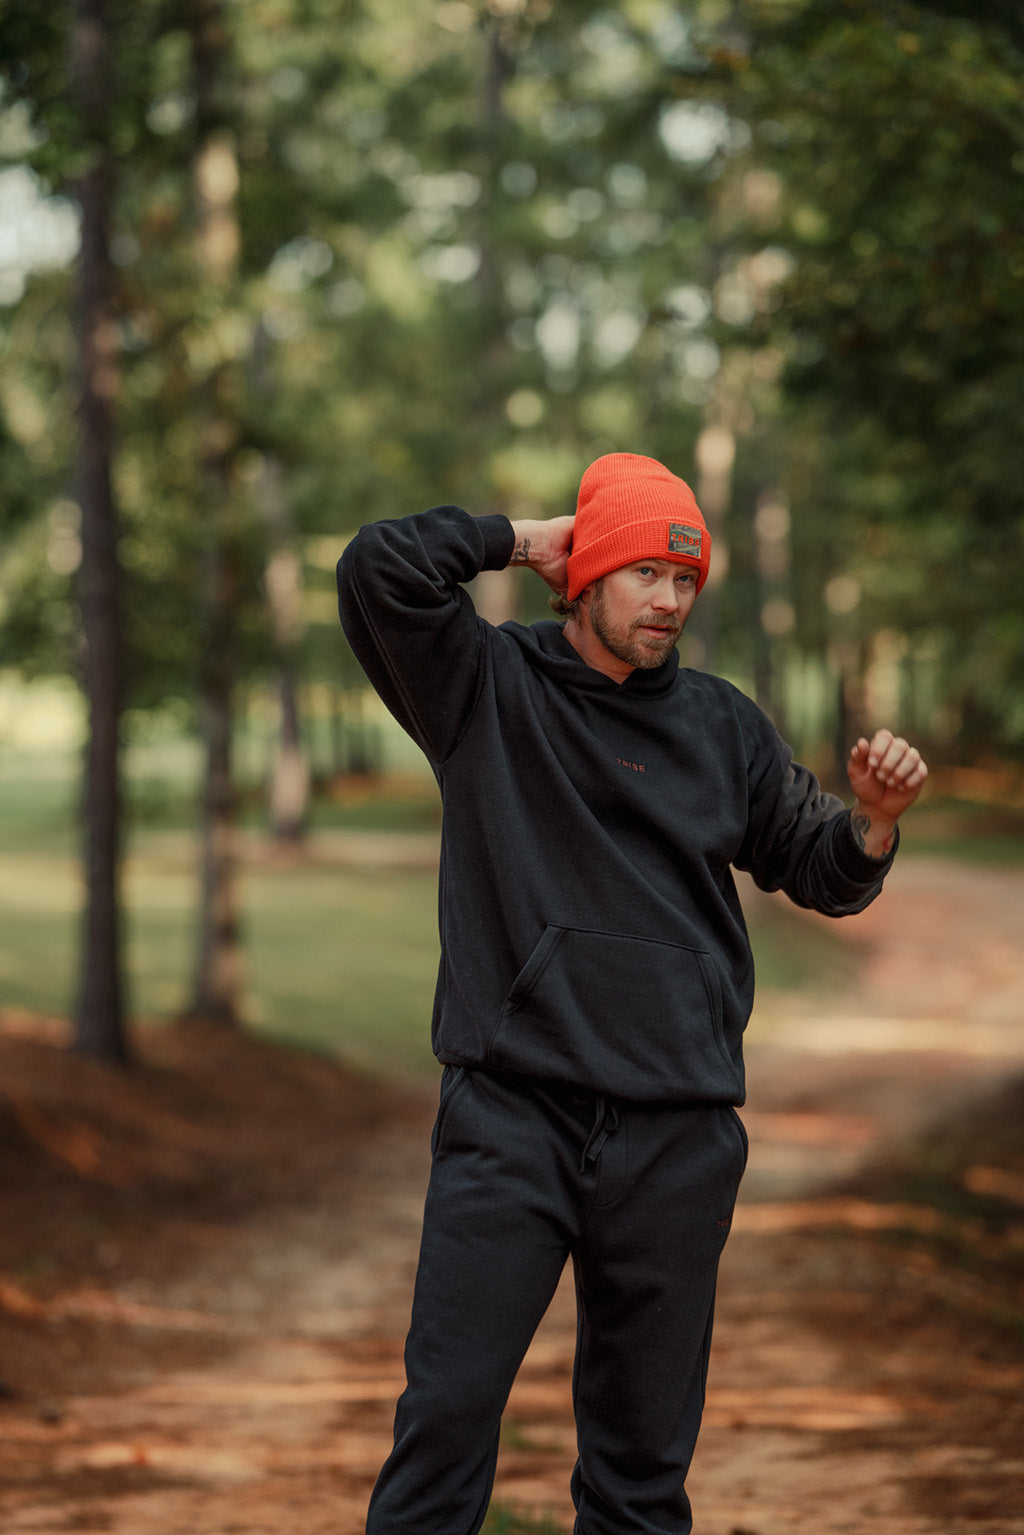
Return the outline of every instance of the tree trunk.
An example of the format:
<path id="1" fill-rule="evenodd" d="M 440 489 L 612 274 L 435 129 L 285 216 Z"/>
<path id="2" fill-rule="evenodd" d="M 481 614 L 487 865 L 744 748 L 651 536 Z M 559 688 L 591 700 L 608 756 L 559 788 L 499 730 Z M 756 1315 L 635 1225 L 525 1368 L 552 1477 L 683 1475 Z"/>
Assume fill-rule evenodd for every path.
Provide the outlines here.
<path id="1" fill-rule="evenodd" d="M 299 844 L 304 837 L 309 795 L 309 766 L 302 739 L 296 678 L 296 655 L 301 632 L 301 564 L 293 546 L 291 520 L 281 483 L 280 465 L 268 459 L 264 475 L 265 510 L 271 544 L 265 579 L 271 626 L 278 657 L 278 691 L 280 707 L 280 731 L 271 766 L 269 802 L 272 835 L 278 843 Z"/>
<path id="2" fill-rule="evenodd" d="M 305 836 L 310 790 L 310 766 L 302 738 L 297 680 L 299 648 L 303 631 L 302 598 L 302 564 L 296 548 L 295 528 L 281 461 L 272 452 L 264 453 L 255 486 L 267 529 L 269 551 L 264 579 L 270 627 L 277 657 L 280 730 L 270 767 L 268 802 L 272 838 L 280 845 L 299 845 Z M 273 386 L 268 355 L 268 339 L 261 326 L 256 329 L 253 349 L 255 364 L 252 384 L 269 409 Z"/>
<path id="3" fill-rule="evenodd" d="M 233 1026 L 240 1017 L 241 957 L 237 886 L 236 805 L 233 760 L 233 738 L 239 608 L 242 576 L 237 506 L 233 495 L 232 462 L 238 429 L 224 397 L 228 360 L 214 360 L 195 391 L 199 447 L 199 497 L 203 522 L 203 588 L 205 644 L 200 682 L 205 755 L 201 835 L 201 897 L 195 979 L 189 1015 Z M 195 250 L 201 290 L 213 308 L 229 302 L 235 282 L 239 236 L 236 207 L 238 172 L 233 139 L 219 112 L 226 38 L 218 0 L 194 0 L 192 11 L 192 50 L 196 91 L 195 212 Z"/>
<path id="4" fill-rule="evenodd" d="M 229 1026 L 237 1023 L 240 1015 L 241 956 L 237 890 L 236 813 L 232 744 L 234 717 L 233 665 L 225 650 L 216 658 L 208 656 L 203 681 L 203 723 L 205 754 L 202 806 L 200 916 L 194 990 L 189 1015 Z M 214 585 L 218 578 L 216 571 L 209 578 Z"/>
<path id="5" fill-rule="evenodd" d="M 726 520 L 732 497 L 732 480 L 737 441 L 732 429 L 720 420 L 709 419 L 697 440 L 695 455 L 697 471 L 696 499 L 712 539 L 712 556 L 707 580 L 687 626 L 687 633 L 695 651 L 694 664 L 705 670 L 714 670 L 717 654 L 717 597 L 728 568 L 728 550 L 726 538 Z"/>
<path id="6" fill-rule="evenodd" d="M 765 490 L 758 497 L 751 523 L 755 599 L 752 605 L 755 617 L 754 642 L 755 699 L 771 718 L 782 735 L 788 739 L 785 699 L 785 648 L 796 622 L 789 589 L 790 551 L 790 516 L 788 506 L 775 490 Z"/>
<path id="7" fill-rule="evenodd" d="M 113 188 L 112 160 L 106 144 L 106 116 L 110 102 L 110 40 L 102 0 L 74 0 L 71 62 L 85 138 L 91 145 L 90 159 L 77 184 L 82 216 L 76 320 L 81 373 L 77 473 L 82 549 L 80 584 L 84 683 L 89 715 L 83 800 L 86 899 L 78 995 L 74 1023 L 74 1048 L 83 1053 L 109 1061 L 127 1060 L 121 962 L 121 918 L 119 892 L 121 809 L 119 739 L 123 670 L 117 516 L 112 486 L 113 414 L 117 377 L 109 230 Z"/>
<path id="8" fill-rule="evenodd" d="M 478 240 L 481 257 L 476 281 L 479 324 L 480 350 L 476 368 L 475 439 L 489 447 L 500 430 L 503 414 L 508 345 L 503 322 L 499 259 L 494 239 L 491 209 L 491 191 L 498 178 L 505 118 L 504 89 L 514 67 L 503 36 L 506 23 L 493 12 L 483 23 L 486 51 L 480 103 L 481 184 L 484 190 L 481 201 Z M 510 570 L 479 572 L 470 587 L 479 615 L 495 626 L 515 618 L 517 585 Z M 503 507 L 492 502 L 484 506 L 486 511 L 504 511 Z M 486 495 L 491 498 L 493 488 L 488 484 Z"/>

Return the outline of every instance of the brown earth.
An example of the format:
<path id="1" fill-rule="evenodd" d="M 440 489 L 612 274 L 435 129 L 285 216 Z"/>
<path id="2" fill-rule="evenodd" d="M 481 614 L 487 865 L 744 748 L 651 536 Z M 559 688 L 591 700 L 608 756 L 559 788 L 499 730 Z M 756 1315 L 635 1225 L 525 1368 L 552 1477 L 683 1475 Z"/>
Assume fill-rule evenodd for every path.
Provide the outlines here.
<path id="1" fill-rule="evenodd" d="M 0 1526 L 7 1535 L 230 1535 L 357 1535 L 373 1477 L 387 1450 L 416 1250 L 433 1090 L 367 1083 L 322 1059 L 287 1052 L 253 1038 L 182 1026 L 139 1031 L 140 1065 L 126 1074 L 68 1057 L 60 1023 L 0 1014 Z M 841 1535 L 1013 1535 L 1024 1523 L 1024 873 L 979 873 L 905 856 L 876 907 L 837 928 L 857 954 L 856 982 L 815 1005 L 773 997 L 751 1026 L 749 1055 L 751 1159 L 740 1212 L 726 1255 L 705 1427 L 690 1481 L 699 1535 Z M 563 1286 L 534 1344 L 509 1404 L 496 1500 L 568 1531 L 572 1431 L 568 1384 L 574 1337 L 571 1296 Z"/>

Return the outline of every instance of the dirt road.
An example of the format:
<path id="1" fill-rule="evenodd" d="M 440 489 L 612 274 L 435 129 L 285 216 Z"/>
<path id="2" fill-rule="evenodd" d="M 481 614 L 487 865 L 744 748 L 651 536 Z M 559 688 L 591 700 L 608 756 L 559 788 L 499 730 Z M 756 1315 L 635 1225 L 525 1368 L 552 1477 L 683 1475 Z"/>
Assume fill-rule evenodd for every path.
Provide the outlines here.
<path id="1" fill-rule="evenodd" d="M 173 1186 L 173 1155 L 204 1159 L 230 1184 L 228 1152 L 200 1134 L 216 1110 L 187 1040 L 156 1062 L 131 1111 L 134 1137 L 153 1136 L 149 1169 L 110 1194 L 113 1170 L 131 1168 L 127 1140 L 105 1143 L 99 1125 L 115 1088 L 97 1076 L 95 1120 L 63 1108 L 58 1087 L 42 1088 L 48 1042 L 10 1020 L 0 1034 L 16 1132 L 79 1164 L 73 1219 L 93 1223 L 60 1273 L 31 1268 L 25 1242 L 0 1250 L 0 1527 L 9 1535 L 358 1535 L 370 1486 L 388 1445 L 417 1241 L 432 1093 L 340 1093 L 307 1062 L 292 1082 L 280 1064 L 246 1065 L 246 1162 L 279 1174 L 270 1198 L 240 1185 L 233 1203 L 220 1189 L 196 1205 L 170 1198 L 166 1220 L 147 1228 L 139 1199 L 157 1176 Z M 841 1535 L 1013 1535 L 1024 1530 L 1024 1347 L 1002 1330 L 984 1274 L 939 1258 L 935 1209 L 900 1199 L 865 1171 L 938 1116 L 959 1117 L 1024 1069 L 1024 875 L 975 875 L 909 857 L 898 867 L 885 901 L 857 920 L 858 982 L 816 1010 L 779 1008 L 752 1024 L 749 1053 L 751 1164 L 725 1262 L 705 1427 L 690 1481 L 697 1535 Z M 574 1336 L 571 1296 L 564 1285 L 533 1345 L 508 1408 L 496 1501 L 570 1530 L 566 1487 L 573 1456 L 569 1385 Z M 1019 1194 L 1020 1218 L 999 1239 L 1024 1258 L 1024 1169 L 998 1167 L 1003 1202 Z M 188 1072 L 188 1121 L 177 1118 L 180 1072 Z M 948 1229 L 966 1243 L 986 1233 L 963 1222 Z"/>

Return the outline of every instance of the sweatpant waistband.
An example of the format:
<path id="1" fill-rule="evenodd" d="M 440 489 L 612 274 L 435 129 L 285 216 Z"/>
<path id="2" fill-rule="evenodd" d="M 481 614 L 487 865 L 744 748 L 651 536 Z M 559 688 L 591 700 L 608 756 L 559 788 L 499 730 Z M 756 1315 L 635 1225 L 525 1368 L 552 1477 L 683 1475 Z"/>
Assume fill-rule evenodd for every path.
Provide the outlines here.
<path id="1" fill-rule="evenodd" d="M 610 1092 L 562 1081 L 473 1065 L 465 1065 L 454 1069 L 489 1078 L 514 1090 L 534 1095 L 551 1103 L 589 1127 L 582 1150 L 579 1168 L 581 1175 L 596 1163 L 608 1140 L 619 1132 L 624 1116 L 631 1111 L 652 1112 L 667 1110 L 677 1113 L 686 1111 L 733 1110 L 735 1105 L 719 1099 L 688 1102 L 628 1099 Z"/>

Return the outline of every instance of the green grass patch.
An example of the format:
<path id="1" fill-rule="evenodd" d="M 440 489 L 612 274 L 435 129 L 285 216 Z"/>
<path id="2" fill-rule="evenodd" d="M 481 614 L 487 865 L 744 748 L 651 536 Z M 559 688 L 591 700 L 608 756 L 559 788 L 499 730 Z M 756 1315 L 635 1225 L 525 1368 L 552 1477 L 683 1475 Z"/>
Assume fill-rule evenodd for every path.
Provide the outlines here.
<path id="1" fill-rule="evenodd" d="M 326 1049 L 369 1071 L 416 1076 L 434 1069 L 429 1047 L 429 1024 L 437 960 L 436 875 L 430 869 L 362 870 L 309 859 L 275 863 L 259 854 L 244 870 L 241 881 L 246 1011 L 256 1028 L 303 1046 Z M 0 761 L 0 1003 L 65 1016 L 72 1010 L 77 977 L 82 886 L 76 758 L 42 755 Z M 129 779 L 125 880 L 125 970 L 129 1011 L 135 1017 L 173 1016 L 187 1006 L 194 955 L 198 878 L 194 799 L 184 767 L 171 754 L 165 780 L 153 774 L 153 763 L 165 761 L 162 749 Z M 858 949 L 837 926 L 807 920 L 781 897 L 746 902 L 762 1003 L 775 991 L 813 999 L 835 992 L 855 977 Z M 311 811 L 313 847 L 318 831 L 421 832 L 436 830 L 440 818 L 437 788 L 427 775 L 341 781 Z M 907 821 L 906 850 L 1014 862 L 1024 860 L 1024 813 L 961 801 L 940 800 L 916 808 Z M 263 807 L 254 792 L 244 810 L 251 836 L 263 823 Z"/>
<path id="2" fill-rule="evenodd" d="M 69 855 L 0 853 L 3 875 L 0 881 L 0 1000 L 6 1005 L 66 1016 L 71 1010 L 83 893 L 79 866 Z"/>
<path id="3" fill-rule="evenodd" d="M 274 871 L 251 871 L 246 878 L 247 967 L 255 1022 L 260 1027 L 303 1044 L 329 1048 L 362 1068 L 391 1075 L 416 1076 L 435 1069 L 429 1045 L 430 1018 L 439 949 L 436 910 L 436 875 L 431 871 L 360 871 L 298 866 Z"/>
<path id="4" fill-rule="evenodd" d="M 374 779 L 346 779 L 314 796 L 309 807 L 305 823 L 308 830 L 359 830 L 401 833 L 437 830 L 441 821 L 440 796 L 432 778 L 426 776 L 396 775 Z M 195 823 L 198 791 L 184 783 L 149 777 L 128 783 L 126 795 L 126 818 L 130 827 L 141 831 L 181 829 Z M 245 829 L 259 831 L 267 828 L 266 796 L 261 788 L 250 788 L 240 794 L 238 823 Z"/>
<path id="5" fill-rule="evenodd" d="M 32 778 L 0 776 L 0 859 L 4 860 L 3 884 L 7 884 L 6 860 L 9 855 L 18 853 L 76 855 L 79 843 L 78 784 L 69 774 L 48 776 L 42 771 Z"/>
<path id="6" fill-rule="evenodd" d="M 281 865 L 263 862 L 244 868 L 240 879 L 247 1015 L 257 1029 L 299 1045 L 328 1050 L 369 1071 L 416 1078 L 434 1069 L 429 1046 L 429 1022 L 437 963 L 436 876 L 431 870 L 361 871 L 303 862 Z M 2 853 L 4 877 L 0 884 L 0 1003 L 66 1017 L 73 1007 L 77 973 L 82 884 L 77 860 L 65 854 Z M 137 1017 L 173 1016 L 187 1005 L 194 954 L 198 875 L 192 838 L 161 835 L 139 836 L 124 869 L 125 975 L 129 1010 Z"/>
<path id="7" fill-rule="evenodd" d="M 439 791 L 433 779 L 425 774 L 421 776 L 405 775 L 365 780 L 343 780 L 332 790 L 317 797 L 310 808 L 309 825 L 313 829 L 365 830 L 399 832 L 415 832 L 437 830 L 441 823 L 441 804 Z"/>
<path id="8" fill-rule="evenodd" d="M 260 856 L 244 867 L 240 881 L 246 1013 L 255 1028 L 301 1046 L 325 1049 L 369 1072 L 416 1077 L 435 1071 L 428 1039 L 437 962 L 436 875 L 431 869 L 362 870 L 310 859 L 276 863 Z M 19 773 L 6 763 L 0 793 L 0 1003 L 66 1017 L 73 1009 L 78 967 L 82 897 L 75 764 L 46 759 Z M 128 852 L 124 869 L 126 997 L 131 1017 L 172 1017 L 187 1007 L 194 959 L 198 878 L 196 833 L 188 818 L 190 802 L 182 784 L 144 781 L 129 784 Z M 749 920 L 762 990 L 825 989 L 852 960 L 847 947 L 828 930 L 807 923 L 780 901 L 758 903 Z M 432 779 L 411 777 L 347 782 L 313 808 L 313 846 L 317 830 L 419 832 L 437 829 L 439 802 Z M 245 819 L 257 827 L 261 812 L 253 800 Z"/>
<path id="9" fill-rule="evenodd" d="M 835 992 L 852 983 L 861 962 L 857 947 L 844 937 L 840 926 L 810 920 L 782 895 L 765 896 L 756 892 L 748 899 L 744 889 L 746 922 L 754 956 L 758 997 L 763 998 L 767 992 L 804 993 L 814 996 Z"/>
<path id="10" fill-rule="evenodd" d="M 500 1504 L 493 1504 L 490 1509 L 482 1527 L 482 1535 L 565 1535 L 565 1526 L 546 1518 L 537 1519 L 518 1512 Z"/>
<path id="11" fill-rule="evenodd" d="M 1024 865 L 1024 809 L 961 799 L 924 797 L 901 822 L 901 845 L 906 851 L 992 867 L 1014 867 Z"/>
<path id="12" fill-rule="evenodd" d="M 303 859 L 285 863 L 259 858 L 245 865 L 240 876 L 246 1010 L 255 1028 L 302 1046 L 328 1050 L 370 1072 L 417 1077 L 434 1070 L 429 1044 L 429 1026 L 438 955 L 436 873 L 431 869 L 363 870 Z M 175 1016 L 187 1005 L 194 954 L 198 876 L 194 838 L 186 833 L 148 833 L 134 835 L 124 874 L 126 989 L 133 1017 Z M 78 862 L 69 852 L 20 850 L 3 855 L 4 878 L 0 885 L 0 999 L 7 1004 L 64 1016 L 72 1009 L 76 979 L 82 887 Z M 821 991 L 840 983 L 856 962 L 848 946 L 825 926 L 810 924 L 781 901 L 757 901 L 750 922 L 762 994 L 772 989 Z"/>

